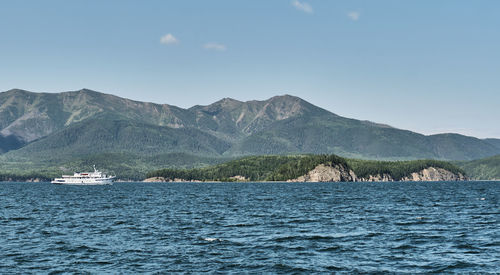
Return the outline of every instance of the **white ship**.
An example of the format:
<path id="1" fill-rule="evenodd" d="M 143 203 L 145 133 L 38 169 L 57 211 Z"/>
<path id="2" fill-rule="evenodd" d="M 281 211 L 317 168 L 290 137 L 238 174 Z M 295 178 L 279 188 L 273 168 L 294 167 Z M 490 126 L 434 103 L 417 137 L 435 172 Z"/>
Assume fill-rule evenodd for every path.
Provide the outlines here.
<path id="1" fill-rule="evenodd" d="M 60 178 L 56 178 L 50 182 L 54 184 L 75 185 L 111 185 L 116 177 L 114 176 L 109 176 L 100 171 L 97 170 L 94 164 L 94 172 L 75 172 L 74 175 L 64 175 Z"/>

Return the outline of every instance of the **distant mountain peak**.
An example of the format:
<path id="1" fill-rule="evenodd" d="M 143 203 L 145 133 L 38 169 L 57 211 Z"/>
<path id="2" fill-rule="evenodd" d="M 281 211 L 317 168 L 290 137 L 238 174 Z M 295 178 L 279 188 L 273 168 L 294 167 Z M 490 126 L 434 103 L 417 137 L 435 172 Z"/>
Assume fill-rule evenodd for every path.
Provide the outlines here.
<path id="1" fill-rule="evenodd" d="M 219 105 L 224 106 L 233 106 L 242 104 L 244 102 L 231 98 L 227 97 L 206 106 L 210 106 Z"/>
<path id="2" fill-rule="evenodd" d="M 8 94 L 14 94 L 18 93 L 22 94 L 33 93 L 26 90 L 15 88 L 12 89 L 8 90 L 3 93 Z"/>
<path id="3" fill-rule="evenodd" d="M 228 103 L 233 102 L 243 103 L 241 101 L 228 97 L 226 97 L 222 99 L 218 102 Z"/>
<path id="4" fill-rule="evenodd" d="M 98 91 L 87 88 L 82 88 L 78 90 L 75 90 L 75 92 L 92 92 L 101 93 L 99 92 Z"/>
<path id="5" fill-rule="evenodd" d="M 284 94 L 282 95 L 277 95 L 272 97 L 267 101 L 274 100 L 295 100 L 306 101 L 299 97 L 288 94 Z"/>
<path id="6" fill-rule="evenodd" d="M 290 105 L 298 104 L 303 105 L 313 105 L 299 97 L 293 96 L 286 94 L 287 95 L 282 95 L 274 96 L 265 101 L 265 102 L 272 103 L 279 103 L 285 105 L 283 106 Z"/>
<path id="7" fill-rule="evenodd" d="M 80 93 L 87 94 L 105 94 L 94 90 L 92 90 L 87 88 L 83 88 L 81 89 L 72 91 L 64 92 L 63 91 L 63 95 L 64 93 L 77 94 L 82 94 Z"/>
<path id="8" fill-rule="evenodd" d="M 5 146 L 0 151 L 7 151 L 27 144 L 35 144 L 44 137 L 50 138 L 68 127 L 75 130 L 82 125 L 95 125 L 98 118 L 107 121 L 115 118 L 142 126 L 134 128 L 138 137 L 151 129 L 148 140 L 171 141 L 171 151 L 179 151 L 175 144 L 189 140 L 195 142 L 190 136 L 194 133 L 202 133 L 204 140 L 218 140 L 230 145 L 231 149 L 224 145 L 225 150 L 204 150 L 229 155 L 260 154 L 305 153 L 336 153 L 353 157 L 402 159 L 413 158 L 471 159 L 500 153 L 500 140 L 481 140 L 456 134 L 447 134 L 426 136 L 377 123 L 341 117 L 290 94 L 274 96 L 265 100 L 241 101 L 227 97 L 206 106 L 199 105 L 186 109 L 168 105 L 136 101 L 84 88 L 79 90 L 60 93 L 34 93 L 19 89 L 12 89 L 6 92 L 0 93 L 0 133 L 4 138 L 2 142 Z M 96 139 L 101 134 L 114 134 L 105 127 L 96 132 Z M 175 133 L 170 129 L 179 129 L 177 138 L 173 141 L 167 134 Z M 61 141 L 78 135 L 60 136 Z M 120 134 L 129 135 L 128 125 Z M 90 141 L 79 139 L 86 147 Z M 197 148 L 187 146 L 193 150 Z"/>

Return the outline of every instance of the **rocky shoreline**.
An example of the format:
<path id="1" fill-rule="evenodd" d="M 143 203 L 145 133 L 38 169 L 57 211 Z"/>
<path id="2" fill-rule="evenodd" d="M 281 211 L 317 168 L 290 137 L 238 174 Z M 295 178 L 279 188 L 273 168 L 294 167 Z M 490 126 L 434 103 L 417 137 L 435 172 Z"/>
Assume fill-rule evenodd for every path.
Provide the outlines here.
<path id="1" fill-rule="evenodd" d="M 456 174 L 442 168 L 428 167 L 418 172 L 414 172 L 404 177 L 400 180 L 395 180 L 391 175 L 383 174 L 370 175 L 367 177 L 358 177 L 353 171 L 342 165 L 337 164 L 331 165 L 320 164 L 306 174 L 295 179 L 288 180 L 285 182 L 393 182 L 397 181 L 404 182 L 454 181 L 464 181 L 469 180 L 466 176 L 460 173 Z M 167 179 L 163 177 L 152 177 L 144 180 L 144 182 L 203 182 L 199 180 L 188 180 L 177 178 L 173 179 Z M 237 174 L 230 178 L 233 181 L 241 182 L 250 181 L 244 177 Z"/>
<path id="2" fill-rule="evenodd" d="M 359 177 L 351 170 L 341 165 L 330 166 L 321 164 L 307 174 L 298 178 L 286 181 L 289 182 L 364 182 L 390 182 L 397 181 L 408 182 L 431 181 L 464 181 L 468 179 L 467 177 L 460 173 L 456 174 L 441 168 L 429 167 L 417 172 L 412 173 L 409 175 L 404 177 L 400 180 L 395 180 L 391 175 L 383 174 L 370 175 L 367 177 Z"/>

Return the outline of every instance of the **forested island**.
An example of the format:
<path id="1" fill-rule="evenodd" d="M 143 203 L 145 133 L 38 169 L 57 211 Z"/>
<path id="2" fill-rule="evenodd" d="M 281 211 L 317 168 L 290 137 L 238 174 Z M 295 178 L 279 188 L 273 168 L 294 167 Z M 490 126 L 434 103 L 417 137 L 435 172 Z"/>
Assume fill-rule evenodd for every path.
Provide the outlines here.
<path id="1" fill-rule="evenodd" d="M 147 181 L 268 181 L 311 182 L 335 181 L 451 181 L 466 180 L 465 172 L 460 168 L 449 162 L 434 160 L 388 161 L 378 161 L 351 159 L 343 158 L 336 155 L 294 155 L 290 156 L 252 156 L 230 161 L 224 163 L 203 168 L 183 169 L 164 169 L 153 171 L 147 174 Z"/>

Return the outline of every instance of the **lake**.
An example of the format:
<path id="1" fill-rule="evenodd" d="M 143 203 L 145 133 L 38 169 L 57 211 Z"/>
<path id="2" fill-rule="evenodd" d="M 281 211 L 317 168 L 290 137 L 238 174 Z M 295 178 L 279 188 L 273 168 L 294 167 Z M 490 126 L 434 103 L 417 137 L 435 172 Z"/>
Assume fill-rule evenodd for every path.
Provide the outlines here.
<path id="1" fill-rule="evenodd" d="M 79 272 L 104 273 L 233 272 L 259 273 L 364 272 L 500 272 L 500 182 L 456 182 L 410 183 L 393 182 L 389 183 L 116 183 L 111 186 L 64 186 L 47 183 L 0 183 L 0 273 L 22 273 Z"/>

